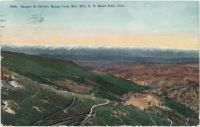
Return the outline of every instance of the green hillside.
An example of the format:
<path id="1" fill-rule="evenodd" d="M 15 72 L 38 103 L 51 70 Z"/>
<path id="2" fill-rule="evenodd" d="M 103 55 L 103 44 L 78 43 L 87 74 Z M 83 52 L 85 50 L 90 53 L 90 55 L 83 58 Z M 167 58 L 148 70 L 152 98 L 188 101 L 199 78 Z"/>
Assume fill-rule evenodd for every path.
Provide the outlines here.
<path id="1" fill-rule="evenodd" d="M 11 52 L 2 52 L 2 67 L 15 77 L 14 81 L 24 87 L 17 88 L 11 87 L 10 81 L 4 81 L 2 89 L 2 99 L 5 107 L 1 109 L 2 121 L 3 125 L 44 125 L 42 126 L 56 125 L 129 125 L 137 126 L 143 125 L 147 126 L 154 125 L 185 125 L 184 121 L 186 117 L 191 117 L 189 124 L 193 125 L 196 124 L 196 120 L 192 121 L 194 119 L 198 116 L 182 105 L 172 100 L 165 100 L 164 103 L 171 110 L 165 110 L 157 109 L 157 107 L 152 107 L 155 111 L 147 110 L 143 111 L 133 106 L 120 102 L 122 95 L 128 92 L 141 92 L 148 89 L 148 87 L 138 85 L 134 83 L 108 74 L 97 72 L 90 72 L 72 62 L 38 56 L 29 55 Z M 105 103 L 106 98 L 110 101 L 106 105 L 98 106 L 93 109 L 92 117 L 85 122 L 84 121 L 93 106 Z M 89 94 L 82 94 L 75 91 L 71 91 L 69 90 L 79 88 L 85 90 L 84 88 L 91 88 Z M 5 108 L 6 102 L 8 103 L 10 109 L 12 109 L 15 113 L 13 114 L 8 112 Z M 65 85 L 61 85 L 63 80 Z M 161 110 L 161 114 L 156 111 Z"/>
<path id="2" fill-rule="evenodd" d="M 1 109 L 1 114 L 2 118 L 1 120 L 3 125 L 27 126 L 32 124 L 32 123 L 37 121 L 49 115 L 61 110 L 71 104 L 73 99 L 72 95 L 70 93 L 66 93 L 65 96 L 63 96 L 55 91 L 41 87 L 40 85 L 26 78 L 19 75 L 15 75 L 16 81 L 16 82 L 20 83 L 20 85 L 24 87 L 20 88 L 10 88 L 8 87 L 10 83 L 6 82 L 1 82 L 5 85 L 2 88 L 1 98 L 2 102 L 7 101 L 9 106 L 12 110 L 14 110 L 15 114 L 12 114 L 5 111 Z"/>
<path id="3" fill-rule="evenodd" d="M 14 72 L 8 70 L 15 78 L 14 82 L 22 87 L 11 87 L 10 81 L 2 81 L 1 103 L 4 103 L 3 105 L 1 104 L 1 120 L 3 125 L 23 126 L 38 125 L 51 125 L 51 121 L 54 122 L 59 122 L 59 120 L 65 119 L 67 115 L 67 117 L 72 117 L 76 115 L 86 114 L 94 104 L 102 103 L 103 99 L 99 98 L 95 98 L 91 96 L 80 95 L 65 91 L 56 89 L 50 85 L 40 84 L 36 82 Z M 56 115 L 56 114 L 60 113 L 62 114 L 64 109 L 68 109 L 65 115 Z M 49 121 L 44 119 L 51 117 L 54 120 Z M 43 120 L 43 123 L 36 124 L 37 122 Z M 8 109 L 12 110 L 14 113 L 8 111 Z"/>
<path id="4" fill-rule="evenodd" d="M 140 86 L 136 84 L 123 79 L 118 78 L 108 74 L 101 74 L 87 71 L 75 64 L 71 62 L 61 60 L 57 59 L 51 59 L 43 57 L 37 56 L 28 55 L 19 53 L 7 52 L 2 52 L 3 59 L 2 62 L 2 66 L 6 67 L 13 71 L 25 76 L 40 83 L 55 85 L 57 85 L 58 84 L 48 81 L 51 80 L 65 80 L 67 79 L 77 83 L 78 84 L 84 83 L 89 85 L 92 86 L 97 96 L 113 100 L 120 100 L 119 96 L 124 94 L 130 91 L 135 92 L 139 92 L 148 89 L 148 87 L 142 86 Z M 91 82 L 93 82 L 96 84 L 91 84 Z"/>

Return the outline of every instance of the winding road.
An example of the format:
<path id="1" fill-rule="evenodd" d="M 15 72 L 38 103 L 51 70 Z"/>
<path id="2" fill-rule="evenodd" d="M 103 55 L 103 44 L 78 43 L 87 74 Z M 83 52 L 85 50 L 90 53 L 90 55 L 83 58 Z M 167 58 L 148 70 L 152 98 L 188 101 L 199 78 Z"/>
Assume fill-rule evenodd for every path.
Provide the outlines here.
<path id="1" fill-rule="evenodd" d="M 38 125 L 45 121 L 45 120 L 58 113 L 62 111 L 58 111 L 54 113 L 50 115 L 49 115 L 41 120 L 38 121 L 33 124 L 34 125 Z M 71 94 L 73 98 L 73 99 L 70 105 L 68 105 L 62 110 L 65 112 L 73 105 L 76 99 L 75 95 L 72 93 Z"/>
<path id="2" fill-rule="evenodd" d="M 67 112 L 67 111 L 75 102 L 76 98 L 74 94 L 75 93 L 70 94 L 73 96 L 73 100 L 71 104 L 66 108 L 62 111 L 66 112 Z"/>
<path id="3" fill-rule="evenodd" d="M 168 118 L 167 120 L 170 122 L 170 126 L 172 126 L 173 122 L 173 121 Z"/>
<path id="4" fill-rule="evenodd" d="M 90 112 L 86 115 L 85 119 L 83 114 L 81 115 L 72 117 L 66 118 L 63 120 L 62 121 L 62 122 L 55 123 L 52 125 L 58 125 L 69 124 L 69 123 L 73 125 L 73 124 L 78 123 L 79 123 L 80 120 L 81 119 L 83 119 L 80 123 L 83 123 L 89 119 L 92 115 L 94 108 L 101 106 L 107 105 L 110 101 L 107 99 L 105 99 L 105 102 L 98 104 L 93 105 L 90 110 Z M 39 125 L 52 116 L 62 111 L 59 111 L 54 113 L 53 114 L 46 117 L 41 120 L 38 121 L 33 124 L 34 125 Z M 69 105 L 63 109 L 63 112 L 67 112 L 68 109 L 74 104 L 76 100 L 76 96 L 72 93 L 71 95 L 73 96 L 73 99 L 70 105 Z"/>
<path id="5" fill-rule="evenodd" d="M 83 123 L 88 120 L 88 117 L 89 119 L 92 115 L 94 107 L 95 108 L 100 106 L 107 105 L 110 101 L 107 99 L 105 99 L 106 102 L 98 104 L 92 106 L 89 113 L 81 123 Z"/>
<path id="6" fill-rule="evenodd" d="M 80 123 L 83 123 L 91 117 L 93 112 L 94 108 L 108 104 L 110 101 L 106 99 L 105 100 L 106 102 L 94 105 L 91 107 L 89 114 L 87 114 L 83 121 L 80 122 L 80 118 L 84 116 L 85 115 L 74 116 L 76 117 L 71 117 L 67 118 L 61 122 L 54 124 L 52 125 L 55 126 L 63 125 L 67 124 L 72 125 Z M 71 106 L 73 104 L 72 102 Z"/>

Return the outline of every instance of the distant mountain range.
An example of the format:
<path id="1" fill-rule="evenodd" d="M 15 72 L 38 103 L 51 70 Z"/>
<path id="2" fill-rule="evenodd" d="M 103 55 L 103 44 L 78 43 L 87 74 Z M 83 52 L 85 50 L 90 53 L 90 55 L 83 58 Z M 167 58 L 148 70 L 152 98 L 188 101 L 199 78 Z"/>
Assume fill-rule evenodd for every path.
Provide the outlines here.
<path id="1" fill-rule="evenodd" d="M 96 48 L 88 47 L 52 47 L 32 46 L 2 46 L 2 51 L 9 51 L 23 53 L 27 54 L 44 56 L 51 57 L 60 58 L 60 59 L 76 61 L 76 60 L 99 61 L 128 61 L 137 62 L 158 63 L 186 63 L 195 62 L 195 63 L 199 61 L 199 54 L 198 50 L 193 50 L 171 49 L 149 48 L 129 48 L 115 47 L 111 48 L 103 47 L 94 47 Z"/>

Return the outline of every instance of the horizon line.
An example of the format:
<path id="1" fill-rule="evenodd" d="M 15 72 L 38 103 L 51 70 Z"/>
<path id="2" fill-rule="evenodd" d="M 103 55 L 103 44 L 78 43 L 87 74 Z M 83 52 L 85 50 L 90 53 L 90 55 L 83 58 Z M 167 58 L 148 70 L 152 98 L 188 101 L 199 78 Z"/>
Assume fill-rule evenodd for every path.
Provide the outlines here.
<path id="1" fill-rule="evenodd" d="M 186 48 L 179 48 L 163 47 L 158 47 L 154 46 L 156 47 L 148 46 L 113 46 L 97 45 L 89 45 L 85 46 L 81 45 L 61 45 L 63 44 L 54 45 L 48 44 L 50 45 L 36 44 L 11 44 L 13 45 L 9 44 L 0 44 L 0 48 L 8 46 L 6 47 L 36 47 L 40 48 L 38 47 L 51 48 L 88 48 L 92 49 L 103 48 L 109 49 L 114 48 L 124 49 L 122 48 L 131 49 L 153 49 L 168 50 L 182 50 L 195 51 L 199 51 L 199 49 L 194 48 L 190 49 Z"/>

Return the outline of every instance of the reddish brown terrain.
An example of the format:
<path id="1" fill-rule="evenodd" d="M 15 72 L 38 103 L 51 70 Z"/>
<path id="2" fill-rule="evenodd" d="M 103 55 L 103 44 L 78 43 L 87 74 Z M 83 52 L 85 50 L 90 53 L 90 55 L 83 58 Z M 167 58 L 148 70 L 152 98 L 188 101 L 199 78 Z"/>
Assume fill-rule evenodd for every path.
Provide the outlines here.
<path id="1" fill-rule="evenodd" d="M 116 69 L 111 69 L 107 68 L 99 69 L 97 70 L 107 72 L 115 75 L 116 76 L 124 78 L 138 83 L 142 85 L 148 85 L 152 84 L 152 80 L 154 82 L 161 79 L 167 81 L 167 80 L 174 81 L 172 80 L 184 81 L 181 83 L 184 83 L 186 81 L 193 81 L 197 83 L 198 83 L 199 80 L 198 71 L 199 73 L 198 64 L 135 64 L 131 65 L 126 65 L 123 67 Z"/>
<path id="2" fill-rule="evenodd" d="M 156 94 L 160 96 L 166 96 L 164 97 L 174 98 L 181 103 L 182 103 L 189 107 L 195 111 L 198 112 L 199 108 L 199 91 L 198 93 L 199 87 L 199 65 L 197 64 L 145 64 L 139 63 L 141 64 L 132 64 L 128 63 L 130 64 L 124 64 L 124 67 L 121 63 L 119 68 L 110 68 L 105 66 L 104 68 L 93 69 L 104 72 L 112 74 L 118 77 L 124 78 L 131 81 L 135 82 L 141 85 L 147 85 L 153 88 L 150 92 Z"/>

